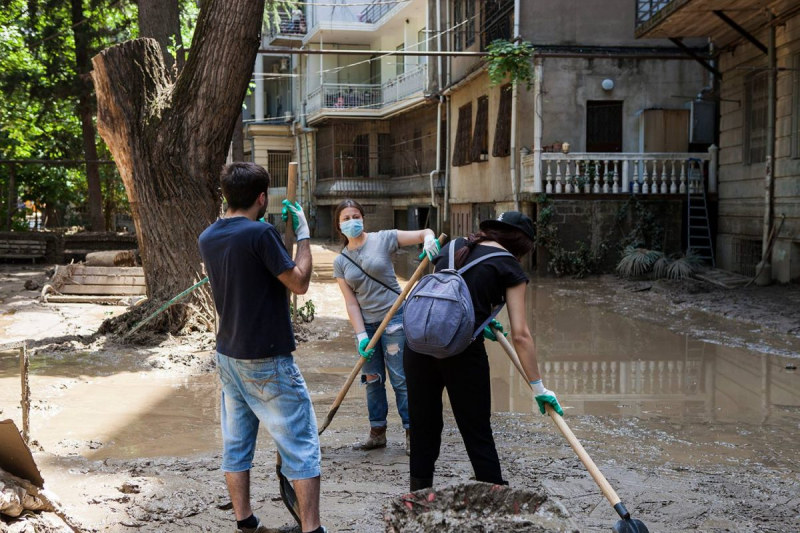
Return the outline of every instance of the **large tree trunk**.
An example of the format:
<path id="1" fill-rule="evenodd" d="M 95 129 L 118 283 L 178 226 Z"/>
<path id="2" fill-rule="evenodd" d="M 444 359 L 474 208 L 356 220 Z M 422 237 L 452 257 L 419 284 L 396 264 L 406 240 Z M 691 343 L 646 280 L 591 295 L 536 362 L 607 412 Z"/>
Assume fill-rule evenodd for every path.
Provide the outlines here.
<path id="1" fill-rule="evenodd" d="M 183 66 L 183 47 L 180 29 L 180 13 L 178 0 L 138 0 L 138 21 L 140 37 L 150 37 L 156 39 L 160 45 L 167 70 L 172 77 L 175 60 L 168 50 L 174 41 L 178 63 L 178 72 Z"/>
<path id="2" fill-rule="evenodd" d="M 75 45 L 76 72 L 78 76 L 79 92 L 79 102 L 77 108 L 78 116 L 81 122 L 84 152 L 84 156 L 87 161 L 86 168 L 90 222 L 90 226 L 93 231 L 103 231 L 105 227 L 102 206 L 102 192 L 98 164 L 94 161 L 98 160 L 91 102 L 91 87 L 88 76 L 90 71 L 90 64 L 88 55 L 89 45 L 89 38 L 84 23 L 83 4 L 82 0 L 71 0 L 71 15 Z"/>
<path id="3" fill-rule="evenodd" d="M 235 124 L 232 140 L 232 148 L 231 152 L 233 162 L 244 162 L 244 136 L 243 131 L 244 125 L 242 112 L 240 111 Z"/>
<path id="4" fill-rule="evenodd" d="M 113 154 L 128 195 L 134 220 L 150 299 L 157 301 L 169 299 L 205 276 L 197 244 L 198 235 L 218 217 L 221 198 L 218 177 L 226 158 L 234 127 L 246 91 L 258 48 L 264 0 L 205 0 L 200 12 L 189 57 L 174 85 L 170 84 L 160 47 L 154 39 L 136 39 L 108 49 L 94 57 L 94 79 L 98 103 L 98 130 Z M 170 313 L 170 329 L 174 331 L 182 325 L 187 316 L 184 305 Z M 199 306 L 211 313 L 209 293 L 198 290 Z"/>

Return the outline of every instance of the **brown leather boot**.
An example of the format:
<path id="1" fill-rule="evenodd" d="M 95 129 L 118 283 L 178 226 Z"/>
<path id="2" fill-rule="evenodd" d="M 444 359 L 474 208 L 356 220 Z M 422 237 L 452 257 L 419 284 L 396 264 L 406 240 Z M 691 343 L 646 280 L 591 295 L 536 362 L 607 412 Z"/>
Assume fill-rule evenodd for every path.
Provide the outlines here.
<path id="1" fill-rule="evenodd" d="M 387 443 L 386 433 L 387 427 L 383 426 L 384 427 L 371 427 L 369 436 L 365 442 L 358 447 L 358 449 L 367 450 L 386 447 Z"/>

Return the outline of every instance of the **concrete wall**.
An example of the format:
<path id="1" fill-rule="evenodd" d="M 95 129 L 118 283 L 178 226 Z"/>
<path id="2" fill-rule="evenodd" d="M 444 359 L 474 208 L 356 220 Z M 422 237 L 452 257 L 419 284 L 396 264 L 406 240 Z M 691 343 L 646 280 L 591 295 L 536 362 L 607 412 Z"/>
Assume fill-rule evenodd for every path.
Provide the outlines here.
<path id="1" fill-rule="evenodd" d="M 603 271 L 612 272 L 619 260 L 618 244 L 635 226 L 631 206 L 627 210 L 626 216 L 618 223 L 617 216 L 629 200 L 625 198 L 620 200 L 551 199 L 554 213 L 552 219 L 558 230 L 558 236 L 564 249 L 568 251 L 573 251 L 579 248 L 578 242 L 588 243 L 595 250 L 604 241 L 609 247 L 602 264 Z M 655 216 L 665 230 L 665 250 L 667 254 L 682 251 L 682 199 L 670 200 L 640 200 Z M 546 250 L 539 248 L 537 252 L 537 264 L 541 274 L 547 273 L 547 264 L 550 258 Z"/>
<path id="2" fill-rule="evenodd" d="M 717 246 L 717 263 L 723 269 L 735 269 L 739 263 L 737 256 L 737 245 L 744 240 L 761 240 L 763 235 L 763 219 L 765 210 L 764 189 L 765 163 L 747 164 L 744 152 L 746 90 L 745 81 L 748 74 L 759 68 L 767 68 L 767 56 L 748 43 L 744 43 L 721 55 L 719 63 L 723 75 L 721 86 L 720 153 L 719 188 L 719 232 Z M 800 153 L 793 153 L 792 142 L 798 142 L 792 128 L 800 118 L 800 95 L 794 93 L 799 89 L 795 78 L 799 73 L 792 70 L 778 70 L 777 79 L 775 189 L 774 204 L 776 217 L 786 214 L 786 220 L 772 251 L 773 277 L 779 281 L 786 282 L 800 279 Z M 792 69 L 797 67 L 793 61 L 800 52 L 800 14 L 776 27 L 777 65 L 779 69 Z M 767 30 L 755 35 L 762 42 L 767 43 Z"/>
<path id="3" fill-rule="evenodd" d="M 586 146 L 586 102 L 592 100 L 604 100 L 623 101 L 623 152 L 640 152 L 639 132 L 641 113 L 647 109 L 683 109 L 688 98 L 697 94 L 709 82 L 707 72 L 696 62 L 677 60 L 635 59 L 618 59 L 548 58 L 543 60 L 542 78 L 543 86 L 542 108 L 543 130 L 542 144 L 547 145 L 556 142 L 569 142 L 573 152 L 584 151 Z M 532 148 L 533 140 L 534 95 L 532 91 L 520 91 L 520 145 Z M 614 81 L 614 89 L 606 92 L 600 84 L 606 79 Z"/>

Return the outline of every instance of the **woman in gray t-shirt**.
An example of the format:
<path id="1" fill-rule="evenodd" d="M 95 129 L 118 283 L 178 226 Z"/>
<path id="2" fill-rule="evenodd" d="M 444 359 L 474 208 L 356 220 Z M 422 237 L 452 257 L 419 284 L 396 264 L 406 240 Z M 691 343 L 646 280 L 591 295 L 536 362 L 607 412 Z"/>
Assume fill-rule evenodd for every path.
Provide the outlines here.
<path id="1" fill-rule="evenodd" d="M 403 351 L 405 344 L 402 308 L 394 315 L 375 349 L 366 350 L 369 341 L 396 300 L 400 290 L 392 263 L 392 256 L 400 246 L 424 244 L 424 251 L 431 259 L 439 252 L 439 245 L 432 230 L 428 229 L 413 231 L 387 230 L 368 233 L 363 231 L 364 213 L 362 206 L 354 200 L 343 200 L 335 210 L 336 229 L 345 242 L 345 247 L 334 262 L 334 274 L 345 299 L 348 315 L 356 336 L 356 344 L 359 354 L 367 359 L 362 368 L 361 382 L 367 387 L 367 405 L 371 429 L 369 437 L 359 448 L 370 449 L 387 446 L 386 436 L 388 405 L 385 385 L 387 372 L 395 393 L 397 408 L 406 432 L 406 453 L 410 454 L 408 429 L 409 425 L 407 390 L 403 366 Z"/>

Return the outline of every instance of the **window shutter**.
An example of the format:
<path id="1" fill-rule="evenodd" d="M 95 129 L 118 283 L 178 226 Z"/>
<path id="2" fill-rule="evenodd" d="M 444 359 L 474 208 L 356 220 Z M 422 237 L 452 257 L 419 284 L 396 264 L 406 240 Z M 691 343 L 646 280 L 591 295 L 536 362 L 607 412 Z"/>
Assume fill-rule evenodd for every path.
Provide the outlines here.
<path id="1" fill-rule="evenodd" d="M 487 96 L 481 96 L 478 100 L 478 105 L 475 128 L 473 138 L 471 153 L 471 162 L 482 162 L 488 160 L 488 112 L 489 102 Z"/>

